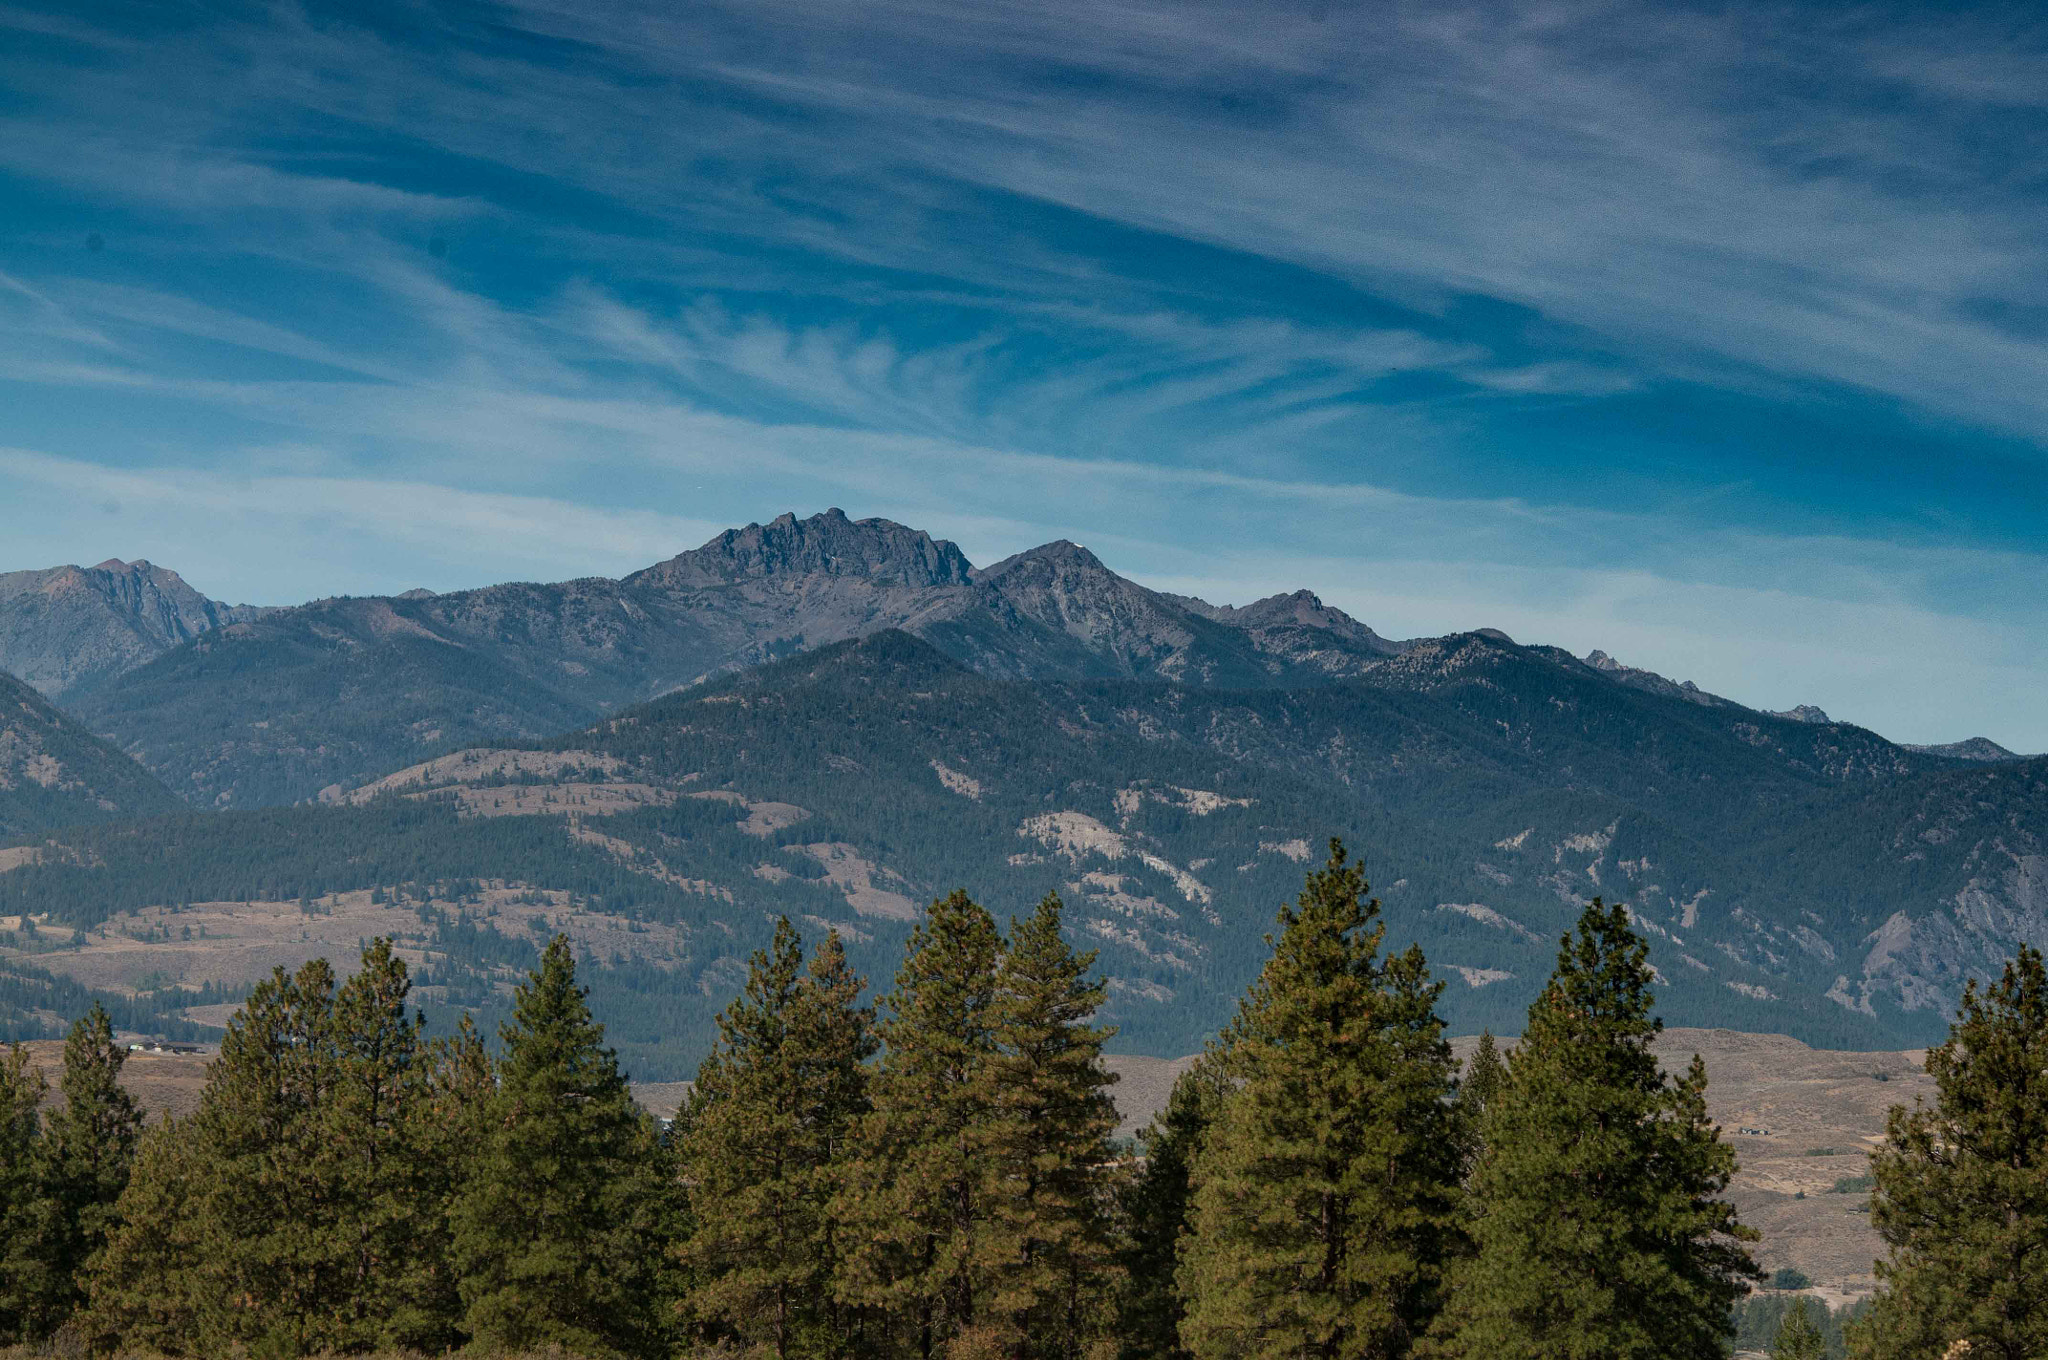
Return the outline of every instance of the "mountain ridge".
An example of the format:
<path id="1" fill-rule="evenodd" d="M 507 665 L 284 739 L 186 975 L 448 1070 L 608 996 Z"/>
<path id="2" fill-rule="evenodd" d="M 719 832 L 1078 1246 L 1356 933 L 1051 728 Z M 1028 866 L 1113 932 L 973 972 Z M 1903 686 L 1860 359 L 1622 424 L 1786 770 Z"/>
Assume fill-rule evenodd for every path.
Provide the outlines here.
<path id="1" fill-rule="evenodd" d="M 1117 574 L 1086 548 L 1060 539 L 977 569 L 955 544 L 883 518 L 853 520 L 838 508 L 723 531 L 704 544 L 624 577 L 506 583 L 458 592 L 338 597 L 278 609 L 214 606 L 169 572 L 143 564 L 103 564 L 110 577 L 148 578 L 176 606 L 154 633 L 136 624 L 119 654 L 63 693 L 78 716 L 190 801 L 208 808 L 300 802 L 453 748 L 533 740 L 723 673 L 890 628 L 903 628 L 987 675 L 1037 682 L 1127 679 L 1225 689 L 1317 687 L 1383 669 L 1398 675 L 1426 640 L 1391 641 L 1303 589 L 1232 607 L 1152 590 Z M 1595 652 L 1571 663 L 1614 684 L 1742 714 L 1752 709 Z M 96 620 L 107 590 L 75 595 L 75 585 L 56 594 Z M 1923 750 L 1935 758 L 1987 759 L 1984 742 Z M 26 597 L 20 583 L 52 573 L 13 573 L 16 603 Z M 50 614 L 39 636 L 62 638 Z M 67 663 L 40 657 L 46 674 Z M 1831 726 L 1815 709 L 1793 711 Z"/>

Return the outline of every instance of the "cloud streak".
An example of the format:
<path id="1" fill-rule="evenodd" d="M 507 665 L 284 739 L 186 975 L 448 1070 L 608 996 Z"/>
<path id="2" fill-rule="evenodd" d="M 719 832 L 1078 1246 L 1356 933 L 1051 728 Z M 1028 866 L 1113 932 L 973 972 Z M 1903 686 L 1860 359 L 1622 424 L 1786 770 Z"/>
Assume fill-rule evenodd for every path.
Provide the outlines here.
<path id="1" fill-rule="evenodd" d="M 0 533 L 41 558 L 157 555 L 232 594 L 378 589 L 631 570 L 730 523 L 836 502 L 958 536 L 983 561 L 1052 536 L 1087 538 L 1124 569 L 1229 594 L 1310 584 L 1392 632 L 1484 625 L 1613 652 L 1758 702 L 1818 701 L 1941 738 L 1920 656 L 1961 657 L 1953 723 L 2048 747 L 2048 723 L 2018 681 L 2048 650 L 2035 602 L 2048 586 L 2048 215 L 2034 167 L 2048 148 L 2047 32 L 1966 13 L 1935 29 L 1908 8 L 1703 8 L 1570 0 L 1535 8 L 1453 3 L 1269 6 L 1255 25 L 1222 3 L 839 4 L 513 1 L 484 13 L 417 8 L 400 27 L 316 5 L 230 8 L 176 27 L 138 14 L 92 27 L 0 8 L 18 43 L 0 73 L 21 96 L 0 137 L 0 173 L 35 210 L 0 245 L 0 383 L 11 410 Z"/>

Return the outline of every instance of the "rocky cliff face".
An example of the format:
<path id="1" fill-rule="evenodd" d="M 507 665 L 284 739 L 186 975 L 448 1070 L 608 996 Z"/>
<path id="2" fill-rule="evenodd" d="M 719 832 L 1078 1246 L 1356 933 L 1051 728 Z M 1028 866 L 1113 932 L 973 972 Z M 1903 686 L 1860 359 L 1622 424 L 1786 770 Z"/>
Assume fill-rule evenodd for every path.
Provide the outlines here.
<path id="1" fill-rule="evenodd" d="M 223 624 L 261 616 L 262 608 L 224 605 L 199 594 L 175 572 L 144 561 L 127 562 L 111 559 L 88 569 L 72 566 L 0 574 L 0 666 L 51 697 L 92 686 L 152 660 L 165 651 Z"/>

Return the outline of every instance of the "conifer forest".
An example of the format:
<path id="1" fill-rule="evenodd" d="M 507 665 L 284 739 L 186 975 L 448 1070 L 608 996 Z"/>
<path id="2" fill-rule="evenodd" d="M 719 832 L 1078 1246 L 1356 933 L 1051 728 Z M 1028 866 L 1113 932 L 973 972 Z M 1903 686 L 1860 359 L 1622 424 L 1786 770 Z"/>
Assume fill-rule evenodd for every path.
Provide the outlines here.
<path id="1" fill-rule="evenodd" d="M 1391 954 L 1361 867 L 1335 841 L 1269 935 L 1270 956 L 1234 1015 L 1135 1143 L 1116 1138 L 1093 958 L 1068 944 L 1056 895 L 1004 925 L 964 891 L 930 903 L 889 986 L 872 1000 L 834 932 L 806 943 L 785 919 L 724 1011 L 687 1103 L 666 1128 L 636 1106 L 563 937 L 548 946 L 494 1043 L 468 1023 L 429 1035 L 389 941 L 371 941 L 345 980 L 323 959 L 259 984 L 230 1023 L 195 1113 L 149 1125 L 117 1080 L 126 1052 L 98 1007 L 72 1026 L 54 1086 L 17 1045 L 0 1062 L 0 1341 L 12 1356 L 522 1355 L 850 1360 L 1458 1360 L 1708 1360 L 1742 1339 L 1782 1358 L 2048 1355 L 2048 979 L 2040 953 L 2024 947 L 1993 986 L 1968 989 L 1948 1043 L 1928 1053 L 1938 1101 L 1897 1110 L 1874 1168 L 1873 1214 L 1889 1250 L 1875 1302 L 1848 1322 L 1803 1298 L 1748 1297 L 1764 1280 L 1725 1196 L 1736 1156 L 1706 1117 L 1704 1065 L 1668 1076 L 1654 1058 L 1654 975 L 1625 908 L 1588 903 L 1513 1045 L 1487 1037 L 1460 1070 L 1435 1005 L 1442 989 L 1418 947 Z"/>

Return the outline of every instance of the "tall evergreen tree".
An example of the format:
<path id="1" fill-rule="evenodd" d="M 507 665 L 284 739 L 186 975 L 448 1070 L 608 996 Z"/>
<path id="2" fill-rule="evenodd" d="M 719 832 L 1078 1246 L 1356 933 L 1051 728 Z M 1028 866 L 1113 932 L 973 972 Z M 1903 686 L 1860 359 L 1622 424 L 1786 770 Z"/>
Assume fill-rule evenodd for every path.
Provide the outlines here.
<path id="1" fill-rule="evenodd" d="M 1485 1118 L 1488 1108 L 1495 1103 L 1507 1080 L 1507 1069 L 1490 1029 L 1483 1031 L 1472 1056 L 1467 1060 L 1457 1095 L 1458 1130 L 1464 1144 L 1466 1173 L 1468 1180 L 1483 1155 Z M 1476 1209 L 1476 1202 L 1468 1199 L 1467 1213 Z"/>
<path id="2" fill-rule="evenodd" d="M 871 1084 L 872 1111 L 860 1122 L 857 1153 L 845 1165 L 843 1188 L 832 1204 L 843 1250 L 835 1288 L 842 1301 L 872 1311 L 876 1323 L 866 1342 L 881 1355 L 908 1353 L 929 1360 L 983 1322 L 994 1272 L 986 1229 L 995 1208 L 989 1149 L 995 1099 L 991 1075 L 995 1048 L 994 977 L 1000 941 L 993 921 L 963 890 L 932 903 L 911 935 L 893 992 L 884 999 L 878 1033 L 885 1047 Z"/>
<path id="3" fill-rule="evenodd" d="M 1772 1344 L 1771 1360 L 1826 1360 L 1827 1349 L 1824 1334 L 1811 1317 L 1809 1301 L 1802 1297 L 1795 1300 L 1780 1324 Z"/>
<path id="4" fill-rule="evenodd" d="M 195 1114 L 152 1135 L 116 1208 L 118 1222 L 92 1275 L 92 1328 L 100 1334 L 142 1339 L 174 1353 L 256 1352 L 283 1356 L 440 1340 L 448 1336 L 447 1318 L 424 1315 L 420 1246 L 438 1206 L 420 1194 L 423 1064 L 419 1061 L 418 1020 L 406 1017 L 407 971 L 381 939 L 365 949 L 360 970 L 338 989 L 327 961 L 315 959 L 290 976 L 278 968 L 231 1020 Z"/>
<path id="5" fill-rule="evenodd" d="M 694 1229 L 681 1248 L 684 1261 L 701 1279 L 690 1291 L 690 1309 L 750 1347 L 765 1347 L 778 1357 L 844 1354 L 850 1342 L 830 1289 L 836 1254 L 828 1208 L 852 1127 L 867 1110 L 865 1062 L 875 1051 L 869 1013 L 857 1005 L 862 982 L 849 971 L 838 933 L 830 933 L 806 970 L 798 934 L 783 917 L 769 950 L 754 954 L 743 993 L 718 1017 L 720 1042 L 700 1067 L 693 1099 L 693 1117 L 678 1143 L 692 1202 Z"/>
<path id="6" fill-rule="evenodd" d="M 98 1003 L 67 1034 L 61 1083 L 64 1103 L 47 1117 L 34 1171 L 39 1189 L 33 1247 L 45 1278 L 25 1330 L 30 1336 L 47 1336 L 81 1305 L 84 1262 L 104 1243 L 118 1199 L 127 1184 L 142 1124 L 141 1111 L 118 1081 L 127 1051 L 115 1041 L 109 1016 Z"/>
<path id="7" fill-rule="evenodd" d="M 1109 1139 L 1120 1119 L 1106 1089 L 1115 1078 L 1101 1066 L 1101 1048 L 1114 1031 L 1089 1023 L 1107 994 L 1104 984 L 1089 977 L 1096 955 L 1076 953 L 1061 936 L 1061 900 L 1049 894 L 1029 919 L 1013 925 L 996 977 L 994 1012 L 993 1107 L 987 1150 L 999 1190 L 990 1227 L 996 1274 L 989 1310 L 1012 1354 L 1039 1360 L 1075 1360 L 1114 1326 L 1111 1309 L 1120 1275 L 1113 1237 L 1116 1157 Z"/>
<path id="8" fill-rule="evenodd" d="M 463 1310 L 453 1255 L 453 1207 L 469 1185 L 490 1130 L 490 1110 L 496 1087 L 495 1069 L 473 1020 L 464 1014 L 454 1033 L 431 1042 L 425 1057 L 425 1090 L 419 1102 L 415 1151 L 422 1211 L 416 1216 L 413 1253 L 413 1301 L 424 1325 L 421 1345 L 429 1349 L 463 1337 Z"/>
<path id="9" fill-rule="evenodd" d="M 328 1028 L 331 1074 L 324 1080 L 325 1096 L 315 1114 L 319 1175 L 334 1206 L 332 1248 L 338 1298 L 321 1343 L 334 1349 L 445 1344 L 454 1339 L 454 1323 L 434 1282 L 443 1265 L 429 1252 L 445 1209 L 436 1171 L 429 1161 L 431 1137 L 427 1116 L 432 1066 L 422 1035 L 424 1020 L 405 1013 L 411 985 L 407 969 L 384 938 L 366 947 L 357 970 L 338 990 Z"/>
<path id="10" fill-rule="evenodd" d="M 186 1203 L 171 1211 L 187 1214 L 204 1264 L 177 1280 L 200 1291 L 180 1311 L 193 1318 L 194 1334 L 176 1339 L 182 1352 L 248 1349 L 283 1355 L 302 1355 L 321 1345 L 341 1288 L 334 1265 L 335 1231 L 329 1188 L 315 1169 L 322 1158 L 317 1112 L 327 1093 L 334 976 L 325 959 L 315 959 L 290 976 L 280 968 L 256 989 L 230 1023 L 208 1077 L 199 1107 L 183 1127 L 195 1153 L 188 1171 Z"/>
<path id="11" fill-rule="evenodd" d="M 518 991 L 513 1022 L 501 1031 L 503 1054 L 486 1137 L 473 1174 L 454 1206 L 452 1251 L 469 1335 L 486 1350 L 557 1346 L 589 1356 L 653 1356 L 665 1351 L 672 1310 L 671 1236 L 680 1187 L 652 1120 L 639 1110 L 578 984 L 568 940 L 559 935 L 545 949 L 539 968 Z"/>
<path id="12" fill-rule="evenodd" d="M 1954 1343 L 1967 1341 L 1972 1360 L 2048 1356 L 2048 977 L 2041 952 L 2023 945 L 1995 985 L 1968 984 L 1946 1044 L 1929 1051 L 1925 1067 L 1937 1086 L 1934 1104 L 1891 1109 L 1885 1147 L 1874 1155 L 1872 1220 L 1890 1250 L 1878 1266 L 1880 1292 L 1857 1336 L 1856 1354 L 1874 1359 L 1940 1354 Z"/>
<path id="13" fill-rule="evenodd" d="M 1444 1325 L 1444 1353 L 1474 1360 L 1720 1360 L 1731 1307 L 1760 1275 L 1742 1243 L 1756 1238 L 1722 1197 L 1736 1164 L 1706 1115 L 1704 1066 L 1696 1056 L 1687 1075 L 1673 1082 L 1662 1074 L 1650 1045 L 1662 1026 L 1653 1016 L 1646 944 L 1630 928 L 1626 909 L 1594 899 L 1563 943 L 1556 971 L 1531 1010 L 1504 1087 L 1491 1103 L 1484 1123 L 1484 1153 L 1474 1178 L 1476 1257 L 1460 1272 Z"/>
<path id="14" fill-rule="evenodd" d="M 1489 1029 L 1482 1032 L 1472 1057 L 1468 1061 L 1460 1084 L 1459 1099 L 1475 1120 L 1481 1119 L 1506 1083 L 1507 1072 L 1494 1037 Z"/>
<path id="15" fill-rule="evenodd" d="M 1195 1163 L 1192 1231 L 1184 1240 L 1177 1278 L 1185 1304 L 1181 1341 L 1195 1357 L 1395 1357 L 1407 1354 L 1439 1307 L 1443 1267 L 1456 1250 L 1461 1151 L 1452 1104 L 1453 1060 L 1434 1009 L 1442 985 L 1431 983 L 1419 949 L 1382 961 L 1383 928 L 1360 867 L 1333 841 L 1327 866 L 1311 874 L 1297 902 L 1281 910 L 1272 956 L 1241 1008 L 1230 1056 L 1236 1080 Z"/>
<path id="16" fill-rule="evenodd" d="M 164 1120 L 146 1130 L 103 1248 L 88 1260 L 84 1285 L 87 1301 L 79 1329 L 96 1355 L 133 1349 L 171 1356 L 227 1352 L 228 1346 L 212 1347 L 202 1340 L 202 1305 L 220 1294 L 212 1263 L 215 1246 L 195 1214 L 203 1168 L 191 1121 Z"/>
<path id="17" fill-rule="evenodd" d="M 1179 1247 L 1189 1222 L 1192 1165 L 1231 1085 L 1225 1071 L 1227 1058 L 1221 1045 L 1213 1045 L 1174 1081 L 1167 1105 L 1139 1135 L 1143 1168 L 1123 1186 L 1123 1263 L 1125 1282 L 1119 1330 L 1123 1360 L 1185 1360 L 1187 1353 L 1178 1340 L 1183 1308 L 1175 1281 Z"/>
<path id="18" fill-rule="evenodd" d="M 40 1188 L 36 1174 L 41 1131 L 40 1104 L 48 1084 L 24 1047 L 14 1043 L 0 1055 L 0 1343 L 12 1343 L 27 1335 L 41 1298 L 47 1291 L 45 1268 L 37 1253 Z"/>

